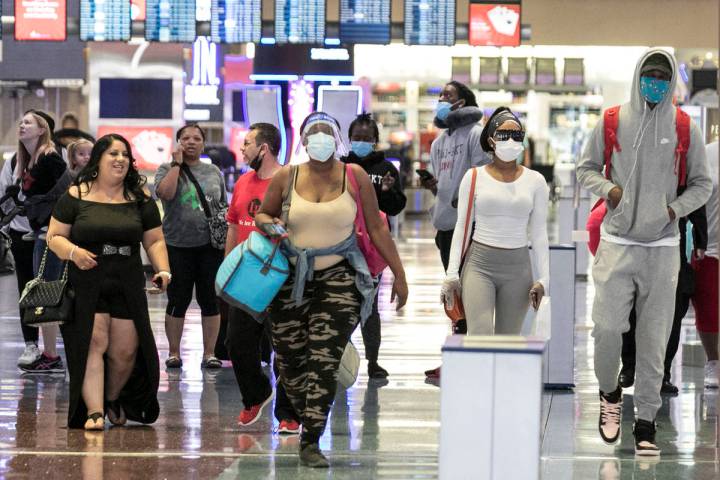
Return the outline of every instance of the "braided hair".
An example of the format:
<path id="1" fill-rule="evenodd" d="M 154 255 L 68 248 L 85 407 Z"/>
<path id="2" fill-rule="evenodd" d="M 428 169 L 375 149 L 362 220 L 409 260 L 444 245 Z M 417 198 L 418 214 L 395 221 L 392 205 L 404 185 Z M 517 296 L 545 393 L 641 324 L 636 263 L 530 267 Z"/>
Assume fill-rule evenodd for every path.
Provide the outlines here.
<path id="1" fill-rule="evenodd" d="M 474 107 L 478 107 L 477 101 L 475 95 L 470 88 L 463 84 L 454 80 L 447 83 L 449 85 L 453 86 L 458 92 L 459 98 L 465 101 L 464 107 L 468 107 L 470 106 Z"/>
<path id="2" fill-rule="evenodd" d="M 372 116 L 372 114 L 367 112 L 363 112 L 356 117 L 351 123 L 348 130 L 348 138 L 351 138 L 354 127 L 362 125 L 370 126 L 373 132 L 375 141 L 376 143 L 379 142 L 379 131 L 377 123 Z"/>

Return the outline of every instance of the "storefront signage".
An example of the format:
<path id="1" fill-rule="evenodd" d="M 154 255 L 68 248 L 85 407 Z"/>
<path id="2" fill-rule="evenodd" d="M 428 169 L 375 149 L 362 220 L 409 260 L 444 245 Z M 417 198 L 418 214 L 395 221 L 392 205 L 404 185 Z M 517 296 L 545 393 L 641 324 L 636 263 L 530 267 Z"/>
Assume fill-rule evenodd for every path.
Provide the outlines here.
<path id="1" fill-rule="evenodd" d="M 469 44 L 475 46 L 507 46 L 512 47 L 520 45 L 520 37 L 521 25 L 520 20 L 521 4 L 496 3 L 470 3 L 469 8 Z"/>
<path id="2" fill-rule="evenodd" d="M 330 49 L 318 48 L 312 48 L 310 52 L 311 60 L 321 60 L 326 61 L 331 60 L 342 61 L 346 61 L 350 60 L 350 54 L 347 48 L 334 48 Z"/>
<path id="3" fill-rule="evenodd" d="M 184 97 L 185 105 L 185 119 L 197 121 L 222 121 L 221 92 L 222 81 L 219 75 L 219 49 L 218 45 L 210 41 L 208 37 L 198 37 L 193 44 L 192 53 L 192 67 L 189 75 L 191 79 L 189 83 L 185 85 Z"/>
<path id="4" fill-rule="evenodd" d="M 15 0 L 15 40 L 43 41 L 64 41 L 66 37 L 66 0 Z"/>

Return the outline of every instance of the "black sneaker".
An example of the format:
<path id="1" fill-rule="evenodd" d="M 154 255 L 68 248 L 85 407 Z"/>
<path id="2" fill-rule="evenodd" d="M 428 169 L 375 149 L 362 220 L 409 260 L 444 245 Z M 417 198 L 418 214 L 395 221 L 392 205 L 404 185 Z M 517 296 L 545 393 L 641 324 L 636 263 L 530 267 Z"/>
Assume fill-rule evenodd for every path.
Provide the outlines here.
<path id="1" fill-rule="evenodd" d="M 678 387 L 673 384 L 669 379 L 663 379 L 661 390 L 661 394 L 671 396 L 676 396 L 680 393 Z"/>
<path id="2" fill-rule="evenodd" d="M 302 464 L 311 468 L 329 468 L 329 463 L 327 459 L 319 448 L 318 444 L 310 444 L 300 448 L 300 457 Z"/>
<path id="3" fill-rule="evenodd" d="M 638 419 L 635 423 L 633 430 L 633 434 L 635 438 L 635 453 L 639 456 L 660 456 L 660 450 L 655 443 L 656 428 L 655 423 L 640 419 Z"/>
<path id="4" fill-rule="evenodd" d="M 621 431 L 622 405 L 622 391 L 619 386 L 614 392 L 607 394 L 600 392 L 600 412 L 598 426 L 601 437 L 605 443 L 611 445 L 617 443 L 620 437 Z"/>
<path id="5" fill-rule="evenodd" d="M 369 378 L 374 379 L 383 379 L 388 377 L 389 373 L 376 362 L 368 362 L 368 374 Z"/>
<path id="6" fill-rule="evenodd" d="M 52 359 L 43 352 L 38 359 L 30 365 L 25 367 L 25 366 L 20 367 L 25 373 L 39 373 L 43 374 L 64 373 L 65 369 L 60 355 Z"/>
<path id="7" fill-rule="evenodd" d="M 629 388 L 633 386 L 635 377 L 635 369 L 628 367 L 623 367 L 620 372 L 618 376 L 618 383 L 621 388 Z"/>

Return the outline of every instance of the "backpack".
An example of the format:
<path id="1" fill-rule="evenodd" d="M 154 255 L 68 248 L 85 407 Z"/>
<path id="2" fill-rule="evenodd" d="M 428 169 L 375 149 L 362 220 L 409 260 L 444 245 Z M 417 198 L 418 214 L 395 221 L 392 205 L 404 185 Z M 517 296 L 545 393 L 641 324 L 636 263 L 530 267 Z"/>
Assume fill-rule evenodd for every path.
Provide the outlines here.
<path id="1" fill-rule="evenodd" d="M 690 145 L 690 116 L 678 107 L 676 107 L 676 126 L 677 144 L 675 152 L 675 172 L 678 177 L 678 188 L 685 187 L 687 182 L 687 155 Z M 605 177 L 611 181 L 611 164 L 613 150 L 620 152 L 621 148 L 617 139 L 617 132 L 619 121 L 620 105 L 606 109 L 603 116 L 604 136 L 604 161 Z M 599 246 L 601 225 L 607 212 L 606 199 L 600 199 L 592 208 L 586 224 L 586 228 L 589 234 L 588 248 L 594 256 Z"/>

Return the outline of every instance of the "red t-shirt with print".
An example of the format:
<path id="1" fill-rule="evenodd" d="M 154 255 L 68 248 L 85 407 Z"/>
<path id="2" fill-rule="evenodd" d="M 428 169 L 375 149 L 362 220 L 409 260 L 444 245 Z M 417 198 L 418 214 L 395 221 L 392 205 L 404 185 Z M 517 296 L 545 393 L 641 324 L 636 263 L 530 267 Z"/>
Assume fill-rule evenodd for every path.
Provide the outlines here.
<path id="1" fill-rule="evenodd" d="M 234 187 L 231 205 L 229 206 L 226 218 L 229 223 L 237 225 L 237 240 L 238 244 L 246 240 L 252 231 L 259 231 L 255 226 L 255 215 L 259 210 L 267 189 L 272 178 L 264 179 L 260 179 L 255 171 L 251 170 L 240 177 Z"/>

